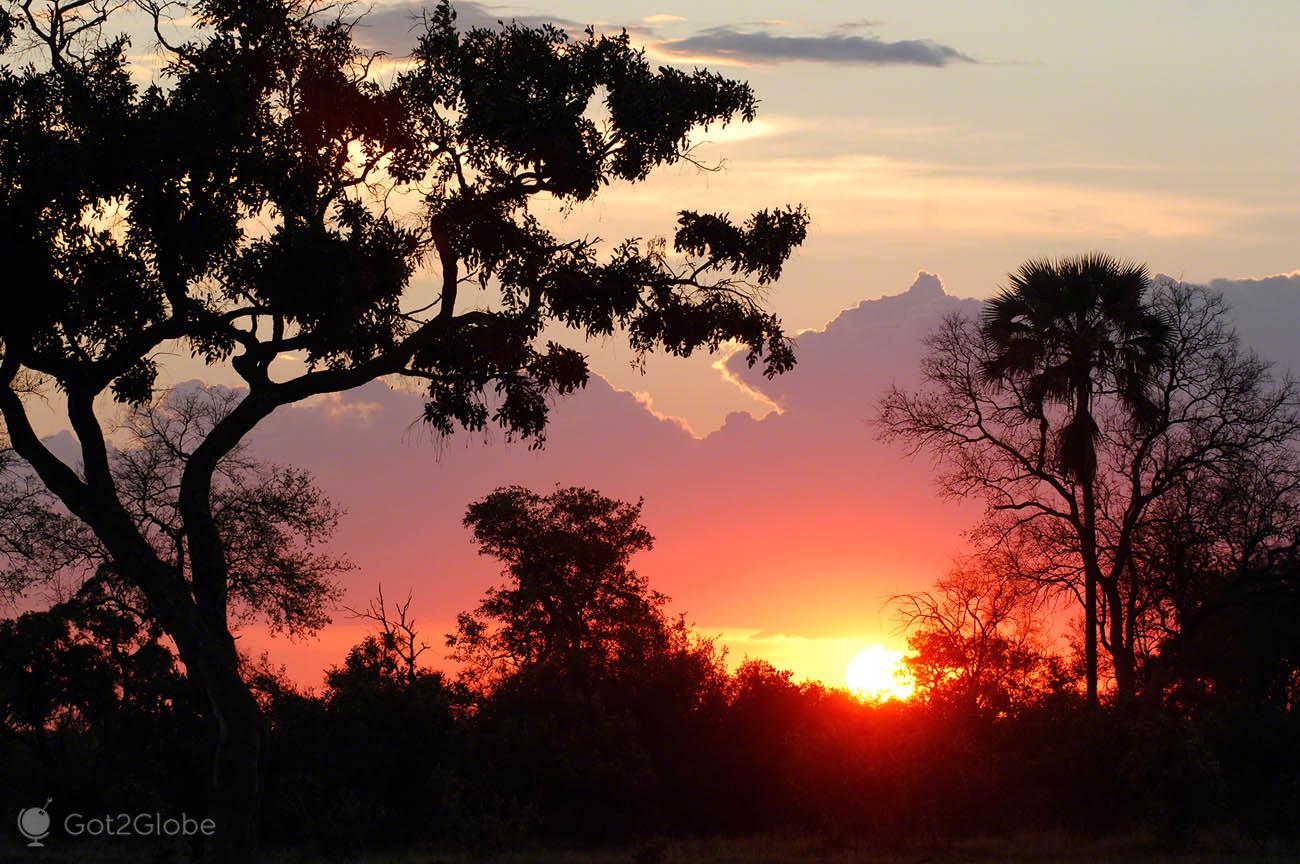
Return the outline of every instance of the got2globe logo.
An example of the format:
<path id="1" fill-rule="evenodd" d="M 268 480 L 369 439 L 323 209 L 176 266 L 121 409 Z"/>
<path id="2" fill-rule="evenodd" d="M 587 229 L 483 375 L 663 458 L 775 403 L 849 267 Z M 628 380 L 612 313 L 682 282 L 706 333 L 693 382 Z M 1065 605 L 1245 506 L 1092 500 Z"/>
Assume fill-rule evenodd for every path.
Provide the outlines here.
<path id="1" fill-rule="evenodd" d="M 30 841 L 27 846 L 34 848 L 41 848 L 45 845 L 41 842 L 50 835 L 51 817 L 47 811 L 53 799 L 48 799 L 43 806 L 27 808 L 20 811 L 17 820 L 18 829 L 23 836 Z"/>
<path id="2" fill-rule="evenodd" d="M 73 811 L 64 817 L 61 824 L 63 832 L 75 838 L 128 837 L 212 837 L 216 831 L 215 821 L 211 818 L 200 819 L 186 813 L 171 815 L 153 812 L 88 815 Z M 44 848 L 44 839 L 49 838 L 53 822 L 49 809 L 53 799 L 48 799 L 43 806 L 25 808 L 19 811 L 17 818 L 18 829 L 31 848 Z"/>

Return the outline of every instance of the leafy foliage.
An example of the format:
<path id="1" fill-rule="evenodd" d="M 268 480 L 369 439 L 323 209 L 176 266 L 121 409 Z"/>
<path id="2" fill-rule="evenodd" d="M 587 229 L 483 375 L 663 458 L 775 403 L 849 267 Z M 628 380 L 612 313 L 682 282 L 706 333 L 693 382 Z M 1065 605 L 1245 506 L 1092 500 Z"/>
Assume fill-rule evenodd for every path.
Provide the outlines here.
<path id="1" fill-rule="evenodd" d="M 1096 469 L 1095 441 L 1100 431 L 1087 406 L 1094 391 L 1109 392 L 1140 421 L 1151 421 L 1158 409 L 1148 392 L 1172 340 L 1171 321 L 1147 304 L 1151 281 L 1145 267 L 1096 253 L 1056 261 L 1030 260 L 1011 275 L 1009 286 L 985 304 L 980 330 L 991 349 L 980 370 L 988 382 L 1008 382 L 1022 393 L 1029 410 L 1042 417 L 1047 403 L 1065 404 L 1074 414 L 1058 431 L 1057 457 L 1063 467 L 1083 483 L 1089 482 Z"/>
<path id="2" fill-rule="evenodd" d="M 642 642 L 656 638 L 665 627 L 662 609 L 667 600 L 629 566 L 632 556 L 651 547 L 654 540 L 640 521 L 641 505 L 613 500 L 587 488 L 565 488 L 544 496 L 520 487 L 501 488 L 469 506 L 465 519 L 482 553 L 503 562 L 506 585 L 490 588 L 475 611 L 459 614 L 457 632 L 447 638 L 453 659 L 466 665 L 467 681 L 479 688 L 489 687 L 512 675 L 543 668 L 581 680 L 609 672 L 613 665 L 642 650 Z"/>
<path id="3" fill-rule="evenodd" d="M 376 60 L 353 45 L 348 21 L 310 13 L 294 3 L 199 2 L 194 39 L 165 47 L 167 83 L 141 89 L 129 75 L 125 39 L 100 40 L 89 54 L 54 54 L 49 68 L 4 69 L 3 224 L 18 278 L 39 300 L 8 320 L 2 337 L 11 360 L 64 381 L 83 374 L 112 385 L 121 400 L 145 400 L 157 370 L 150 354 L 167 339 L 183 339 L 210 361 L 236 354 L 236 367 L 254 386 L 274 390 L 265 372 L 276 355 L 301 350 L 313 368 L 416 375 L 428 383 L 427 419 L 439 429 L 494 421 L 531 439 L 543 432 L 546 392 L 566 392 L 586 381 L 586 364 L 575 351 L 533 343 L 548 319 L 598 337 L 624 328 L 642 352 L 662 345 L 682 355 L 737 339 L 771 375 L 789 368 L 794 359 L 776 318 L 762 311 L 749 288 L 774 283 L 791 251 L 804 239 L 807 217 L 800 208 L 761 212 L 739 227 L 726 216 L 683 213 L 674 245 L 688 260 L 674 265 L 657 241 L 628 240 L 603 261 L 597 239 L 560 240 L 529 211 L 532 199 L 585 202 L 610 182 L 644 180 L 654 167 L 690 158 L 690 135 L 699 126 L 754 118 L 755 99 L 747 85 L 701 70 L 653 69 L 625 35 L 572 37 L 557 28 L 510 25 L 461 33 L 448 2 L 434 9 L 414 53 L 415 66 L 384 86 L 371 73 Z M 404 297 L 430 257 L 439 263 L 440 295 L 422 317 Z M 456 316 L 456 294 L 467 282 L 498 293 L 499 303 Z M 59 49 L 58 23 L 29 19 L 28 39 Z M 489 410 L 479 394 L 490 385 L 500 402 Z"/>

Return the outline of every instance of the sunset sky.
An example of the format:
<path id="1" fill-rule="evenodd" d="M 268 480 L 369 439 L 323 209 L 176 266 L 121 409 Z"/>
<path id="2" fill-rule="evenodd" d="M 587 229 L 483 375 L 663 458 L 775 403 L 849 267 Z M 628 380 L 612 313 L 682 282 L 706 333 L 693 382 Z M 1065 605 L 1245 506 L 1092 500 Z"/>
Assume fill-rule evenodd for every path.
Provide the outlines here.
<path id="1" fill-rule="evenodd" d="M 611 238 L 668 233 L 679 209 L 741 212 L 800 202 L 813 214 L 813 230 L 768 301 L 798 338 L 800 365 L 792 375 L 766 383 L 724 356 L 651 360 L 642 376 L 618 339 L 588 347 L 598 377 L 586 392 L 559 405 L 544 454 L 463 437 L 437 445 L 415 427 L 419 397 L 378 386 L 277 413 L 256 440 L 261 453 L 308 467 L 350 512 L 337 541 L 360 567 L 346 578 L 350 603 L 361 606 L 380 581 L 389 595 L 413 591 L 417 616 L 434 644 L 491 581 L 494 567 L 476 557 L 459 522 L 466 504 L 499 484 L 590 485 L 622 498 L 646 498 L 645 519 L 659 544 L 637 564 L 704 633 L 717 634 L 736 656 L 758 656 L 840 685 L 847 662 L 868 644 L 902 645 L 885 603 L 892 593 L 923 588 L 947 567 L 975 510 L 935 499 L 927 467 L 875 442 L 869 419 L 882 386 L 914 377 L 922 337 L 940 315 L 986 296 L 1025 258 L 1099 249 L 1149 262 L 1153 271 L 1200 282 L 1222 277 L 1249 318 L 1242 330 L 1276 359 L 1299 366 L 1277 321 L 1294 321 L 1300 278 L 1248 281 L 1300 268 L 1300 115 L 1294 107 L 1300 74 L 1294 55 L 1300 4 L 874 2 L 602 2 L 555 0 L 541 4 L 457 4 L 467 25 L 507 18 L 627 29 L 655 62 L 709 66 L 752 83 L 762 103 L 755 124 L 708 131 L 698 155 L 726 166 L 711 174 L 688 165 L 665 169 L 643 185 L 609 188 L 597 201 L 564 217 L 566 234 Z M 271 647 L 274 656 L 307 682 L 359 637 L 362 626 L 343 617 L 316 642 Z M 359 41 L 401 59 L 418 3 L 378 3 L 356 31 Z M 236 379 L 178 357 L 167 365 L 167 381 Z"/>
<path id="2" fill-rule="evenodd" d="M 1146 260 L 1158 271 L 1194 280 L 1287 272 L 1297 267 L 1294 239 L 1300 232 L 1300 116 L 1292 109 L 1300 75 L 1293 53 L 1300 11 L 1295 3 L 1092 3 L 822 2 L 602 3 L 574 1 L 493 6 L 459 3 L 463 23 L 488 23 L 499 18 L 628 29 L 656 62 L 703 63 L 751 82 L 762 102 L 757 123 L 703 135 L 705 159 L 726 159 L 726 171 L 706 176 L 689 166 L 662 171 L 643 186 L 611 190 L 572 220 L 606 238 L 665 230 L 681 207 L 742 212 L 782 202 L 804 202 L 815 217 L 812 234 L 770 302 L 792 329 L 817 328 L 857 301 L 903 289 L 922 267 L 940 274 L 951 294 L 986 297 L 1009 269 L 1028 256 L 1099 248 Z M 701 434 L 716 428 L 728 411 L 753 407 L 717 385 L 703 359 L 653 392 L 658 409 L 685 417 Z M 363 22 L 358 38 L 401 56 L 418 3 L 381 3 Z M 647 389 L 611 351 L 602 369 L 620 387 Z"/>

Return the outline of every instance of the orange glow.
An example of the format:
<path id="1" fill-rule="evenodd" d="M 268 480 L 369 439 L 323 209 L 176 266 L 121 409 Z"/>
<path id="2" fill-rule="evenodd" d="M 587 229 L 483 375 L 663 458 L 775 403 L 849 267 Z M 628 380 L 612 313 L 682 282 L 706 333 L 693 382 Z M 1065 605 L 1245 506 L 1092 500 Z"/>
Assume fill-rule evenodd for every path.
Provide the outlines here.
<path id="1" fill-rule="evenodd" d="M 859 652 L 850 662 L 845 672 L 845 683 L 849 690 L 865 701 L 907 700 L 914 692 L 915 686 L 904 666 L 902 652 L 879 645 L 872 645 Z"/>

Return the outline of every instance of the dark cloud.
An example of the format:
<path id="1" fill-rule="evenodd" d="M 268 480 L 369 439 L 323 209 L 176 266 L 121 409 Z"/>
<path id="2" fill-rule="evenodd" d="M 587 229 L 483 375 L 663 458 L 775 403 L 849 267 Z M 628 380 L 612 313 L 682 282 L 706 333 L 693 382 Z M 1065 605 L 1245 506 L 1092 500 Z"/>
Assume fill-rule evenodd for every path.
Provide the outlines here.
<path id="1" fill-rule="evenodd" d="M 396 56 L 404 56 L 410 53 L 423 29 L 423 17 L 436 6 L 435 0 L 423 2 L 394 3 L 375 7 L 359 19 L 353 31 L 358 42 L 371 50 L 383 51 Z M 522 25 L 534 27 L 550 24 L 574 32 L 581 30 L 584 25 L 578 22 L 554 16 L 512 14 L 513 6 L 461 1 L 453 4 L 461 32 L 477 28 L 497 28 L 501 22 L 517 22 Z"/>
<path id="2" fill-rule="evenodd" d="M 1217 279 L 1209 283 L 1210 289 L 1221 292 L 1232 308 L 1236 325 L 1244 343 L 1265 359 L 1294 374 L 1300 374 L 1300 343 L 1296 339 L 1296 325 L 1300 318 L 1300 270 L 1296 272 L 1257 278 Z"/>
<path id="3" fill-rule="evenodd" d="M 971 57 L 951 47 L 928 40 L 886 41 L 874 36 L 838 32 L 820 36 L 789 36 L 760 31 L 750 32 L 731 27 L 720 27 L 703 31 L 693 36 L 661 43 L 660 48 L 671 53 L 692 57 L 718 56 L 758 63 L 772 63 L 800 61 L 864 65 L 915 65 L 940 67 L 956 62 L 975 62 Z"/>

